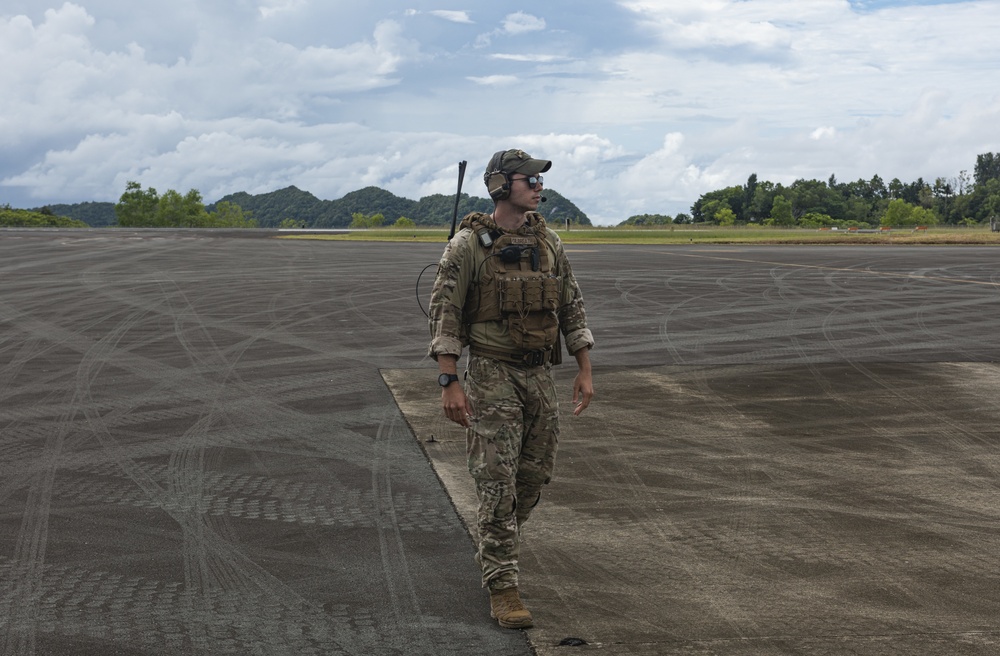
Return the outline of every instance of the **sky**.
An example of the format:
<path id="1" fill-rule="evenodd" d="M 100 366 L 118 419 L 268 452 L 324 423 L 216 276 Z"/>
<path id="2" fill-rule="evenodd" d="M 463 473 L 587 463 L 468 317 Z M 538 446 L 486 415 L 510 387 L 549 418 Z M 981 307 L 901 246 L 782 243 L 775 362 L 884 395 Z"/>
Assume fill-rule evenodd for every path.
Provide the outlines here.
<path id="1" fill-rule="evenodd" d="M 702 193 L 745 183 L 750 175 L 784 185 L 804 179 L 949 179 L 973 170 L 977 154 L 1000 151 L 1000 1 L 858 0 L 552 0 L 494 3 L 459 0 L 143 0 L 0 0 L 0 203 L 22 208 L 89 201 L 117 201 L 130 180 L 163 191 L 199 189 L 207 204 L 236 191 L 261 194 L 293 185 L 328 201 L 373 184 L 410 199 L 456 192 L 458 161 L 469 161 L 463 191 L 486 198 L 482 173 L 493 152 L 516 147 L 553 162 L 544 184 L 570 199 L 598 225 L 614 225 L 635 214 L 687 212 Z"/>

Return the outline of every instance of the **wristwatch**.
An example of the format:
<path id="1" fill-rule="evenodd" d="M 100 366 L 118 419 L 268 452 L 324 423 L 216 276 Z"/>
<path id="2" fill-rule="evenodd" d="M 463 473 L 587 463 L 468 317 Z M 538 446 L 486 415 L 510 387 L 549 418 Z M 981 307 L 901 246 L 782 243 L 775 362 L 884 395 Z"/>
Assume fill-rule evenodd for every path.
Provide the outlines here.
<path id="1" fill-rule="evenodd" d="M 459 376 L 456 374 L 441 373 L 438 379 L 439 386 L 446 387 L 452 383 L 459 381 Z"/>

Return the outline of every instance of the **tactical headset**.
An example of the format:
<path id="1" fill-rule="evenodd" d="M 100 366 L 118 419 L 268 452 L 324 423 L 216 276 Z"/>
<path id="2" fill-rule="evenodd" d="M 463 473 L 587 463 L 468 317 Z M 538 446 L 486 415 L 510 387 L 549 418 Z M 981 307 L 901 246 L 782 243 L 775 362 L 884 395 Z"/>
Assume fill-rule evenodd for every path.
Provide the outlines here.
<path id="1" fill-rule="evenodd" d="M 506 200 L 510 195 L 512 182 L 510 173 L 501 169 L 502 161 L 504 154 L 508 151 L 499 151 L 494 154 L 489 163 L 484 174 L 484 181 L 487 187 L 490 197 L 495 201 Z"/>

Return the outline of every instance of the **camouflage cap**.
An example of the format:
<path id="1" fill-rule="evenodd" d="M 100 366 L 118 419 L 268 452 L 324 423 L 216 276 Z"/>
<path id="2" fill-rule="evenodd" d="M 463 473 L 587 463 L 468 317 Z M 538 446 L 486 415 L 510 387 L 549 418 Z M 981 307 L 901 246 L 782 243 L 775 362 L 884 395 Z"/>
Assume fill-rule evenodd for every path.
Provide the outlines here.
<path id="1" fill-rule="evenodd" d="M 485 173 L 486 177 L 497 172 L 516 173 L 522 173 L 528 175 L 533 175 L 548 171 L 553 162 L 546 160 L 535 159 L 519 148 L 505 151 L 499 151 L 492 156 Z"/>

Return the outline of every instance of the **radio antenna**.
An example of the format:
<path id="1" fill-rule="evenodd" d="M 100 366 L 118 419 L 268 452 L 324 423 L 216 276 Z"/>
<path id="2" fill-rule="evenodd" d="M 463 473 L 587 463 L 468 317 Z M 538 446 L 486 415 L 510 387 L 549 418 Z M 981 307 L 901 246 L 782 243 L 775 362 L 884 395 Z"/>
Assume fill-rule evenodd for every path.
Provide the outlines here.
<path id="1" fill-rule="evenodd" d="M 453 219 L 451 229 L 449 236 L 449 241 L 455 236 L 459 206 L 467 161 L 463 160 L 458 164 L 458 185 L 454 208 Z"/>

